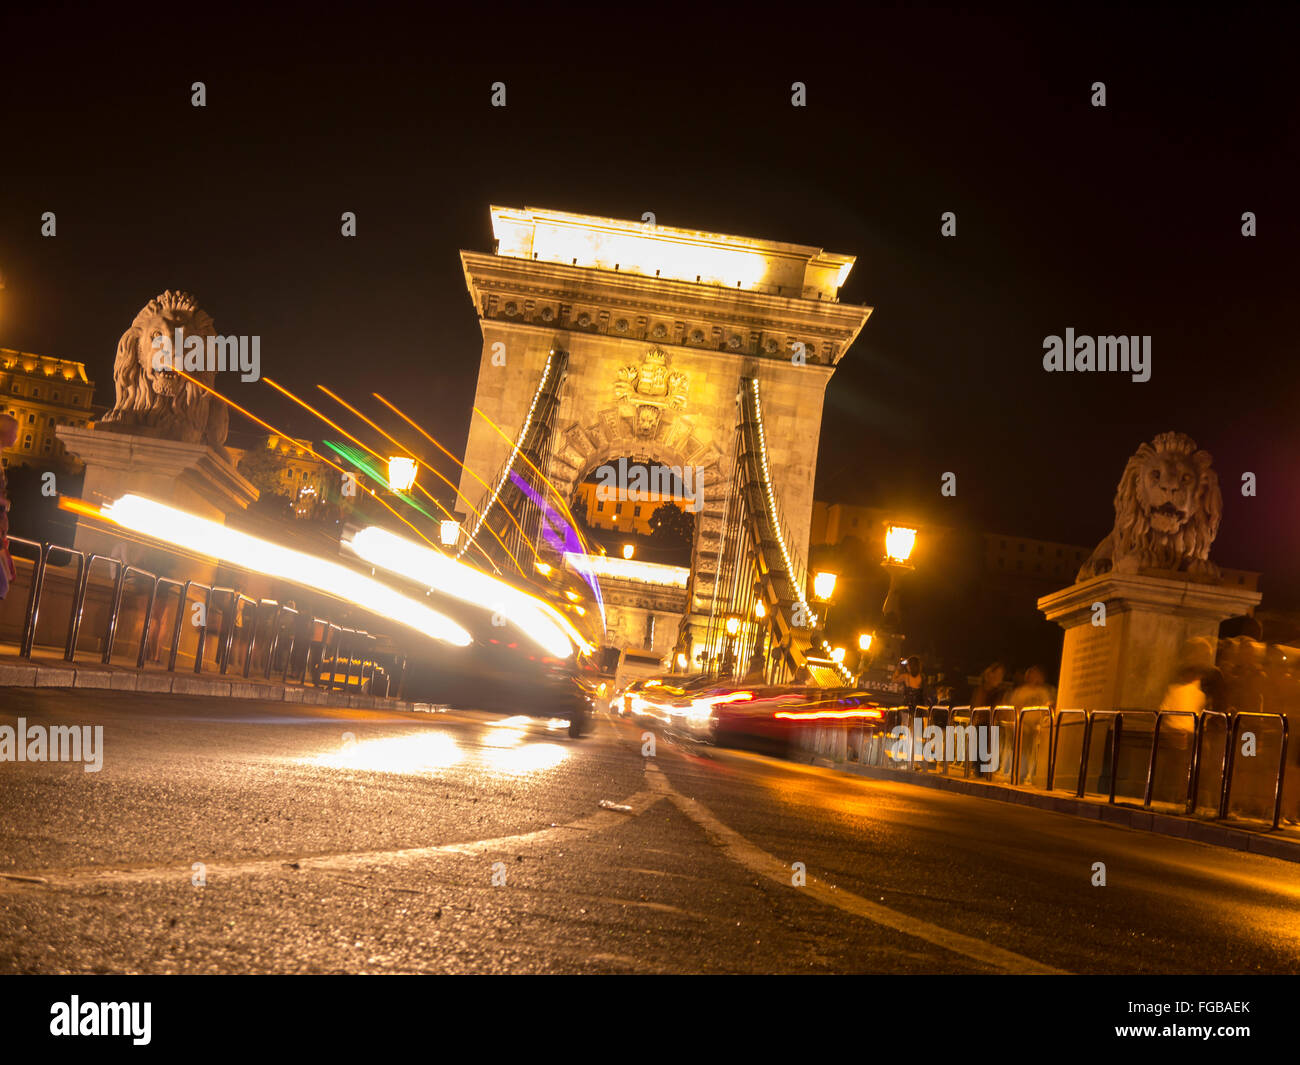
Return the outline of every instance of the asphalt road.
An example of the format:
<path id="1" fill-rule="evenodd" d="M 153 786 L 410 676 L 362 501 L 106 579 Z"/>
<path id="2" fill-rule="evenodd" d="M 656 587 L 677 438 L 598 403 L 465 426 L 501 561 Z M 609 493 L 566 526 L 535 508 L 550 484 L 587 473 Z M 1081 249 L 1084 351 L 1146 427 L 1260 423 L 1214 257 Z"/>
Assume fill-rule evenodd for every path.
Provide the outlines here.
<path id="1" fill-rule="evenodd" d="M 1227 973 L 1300 971 L 1300 865 L 1023 807 L 855 777 L 659 737 L 653 757 L 643 756 L 642 728 L 604 717 L 582 741 L 543 721 L 470 713 L 416 714 L 119 693 L 0 689 L 0 725 L 103 725 L 103 766 L 96 774 L 70 763 L 0 762 L 0 972 L 299 973 L 334 972 L 926 972 Z M 1097 862 L 1105 864 L 1106 886 L 1094 886 Z"/>

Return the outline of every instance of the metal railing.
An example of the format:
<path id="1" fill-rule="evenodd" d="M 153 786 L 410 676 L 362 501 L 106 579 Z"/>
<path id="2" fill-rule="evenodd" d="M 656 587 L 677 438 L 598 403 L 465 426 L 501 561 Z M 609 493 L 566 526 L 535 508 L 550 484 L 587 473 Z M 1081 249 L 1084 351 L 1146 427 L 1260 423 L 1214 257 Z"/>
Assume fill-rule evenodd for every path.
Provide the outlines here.
<path id="1" fill-rule="evenodd" d="M 1240 783 L 1238 750 L 1244 725 L 1251 720 L 1277 726 L 1277 759 L 1255 785 L 1266 793 L 1270 808 L 1263 820 L 1276 830 L 1282 817 L 1290 732 L 1284 714 L 1253 712 L 1052 709 L 1047 707 L 895 707 L 885 710 L 879 724 L 839 726 L 824 724 L 796 735 L 795 745 L 823 753 L 844 748 L 836 732 L 851 728 L 859 738 L 847 746 L 860 752 L 861 763 L 913 773 L 926 765 L 915 754 L 924 749 L 923 728 L 942 710 L 945 724 L 964 731 L 968 726 L 1004 729 L 1012 732 L 1010 766 L 1004 756 L 982 776 L 992 780 L 1003 778 L 1013 786 L 1037 786 L 1022 779 L 1022 748 L 1027 735 L 1026 718 L 1035 713 L 1042 719 L 1033 731 L 1036 745 L 1047 732 L 1045 792 L 1061 790 L 1062 726 L 1083 725 L 1075 776 L 1067 785 L 1077 799 L 1086 797 L 1092 776 L 1110 805 L 1125 797 L 1149 809 L 1156 800 L 1157 772 L 1175 750 L 1186 751 L 1187 768 L 1179 772 L 1174 805 L 1187 815 L 1206 808 L 1213 819 L 1227 819 L 1231 812 L 1234 783 Z M 1124 778 L 1137 787 L 1131 796 L 1120 795 L 1121 758 L 1125 753 L 1131 770 L 1143 743 L 1144 719 L 1151 719 L 1150 747 L 1141 754 L 1141 768 Z M 946 741 L 938 765 L 946 775 L 952 765 L 963 765 L 968 779 L 979 760 L 966 735 L 961 756 L 950 763 Z M 907 726 L 912 740 L 906 752 L 888 749 L 885 741 L 899 724 Z M 1223 754 L 1211 757 L 1205 749 L 1208 737 L 1215 722 L 1223 722 Z M 1097 742 L 1097 725 L 1105 723 L 1106 746 L 1096 773 L 1089 773 Z M 1189 739 L 1187 744 L 1167 742 L 1171 723 L 1191 718 L 1190 729 L 1175 730 Z M 1198 802 L 1209 769 L 1219 770 L 1212 789 L 1213 803 Z M 1138 739 L 1125 747 L 1125 735 Z"/>
<path id="2" fill-rule="evenodd" d="M 381 638 L 364 630 L 344 627 L 330 619 L 313 617 L 301 670 L 293 669 L 301 615 L 296 607 L 270 599 L 255 599 L 236 588 L 158 575 L 113 557 L 12 536 L 7 537 L 15 558 L 33 565 L 18 648 L 20 658 L 32 660 L 52 567 L 75 567 L 62 653 L 64 662 L 75 663 L 86 617 L 88 597 L 96 567 L 107 568 L 112 577 L 102 624 L 97 632 L 100 663 L 111 665 L 118 644 L 128 582 L 135 578 L 144 584 L 135 669 L 145 671 L 152 639 L 156 656 L 161 639 L 162 618 L 173 590 L 177 593 L 164 671 L 175 673 L 180 658 L 185 619 L 192 606 L 202 605 L 202 625 L 195 616 L 194 674 L 203 674 L 210 633 L 215 637 L 211 666 L 225 677 L 234 661 L 244 678 L 252 677 L 255 664 L 265 657 L 262 677 L 270 679 L 280 655 L 280 682 L 343 690 L 355 689 L 387 697 L 398 694 L 407 661 L 403 654 L 380 650 Z M 244 640 L 242 661 L 235 656 L 238 640 Z M 213 611 L 220 616 L 220 627 L 212 626 Z M 263 636 L 262 618 L 271 618 Z M 341 675 L 338 667 L 347 655 Z M 322 676 L 328 666 L 328 683 Z"/>

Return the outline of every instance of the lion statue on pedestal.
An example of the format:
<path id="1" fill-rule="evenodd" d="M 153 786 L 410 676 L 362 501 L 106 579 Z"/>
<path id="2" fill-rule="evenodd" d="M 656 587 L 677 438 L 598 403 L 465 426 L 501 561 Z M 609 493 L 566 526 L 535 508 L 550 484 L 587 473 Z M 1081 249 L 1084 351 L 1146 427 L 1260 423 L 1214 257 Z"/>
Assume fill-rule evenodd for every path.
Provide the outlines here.
<path id="1" fill-rule="evenodd" d="M 1143 443 L 1127 463 L 1114 500 L 1115 526 L 1078 571 L 1079 582 L 1108 571 L 1132 573 L 1147 569 L 1185 572 L 1193 581 L 1219 581 L 1222 572 L 1209 559 L 1209 551 L 1220 526 L 1223 500 L 1210 455 L 1185 434 L 1171 432 L 1158 435 L 1151 444 Z"/>
<path id="2" fill-rule="evenodd" d="M 97 426 L 109 431 L 208 445 L 223 454 L 228 431 L 228 414 L 225 404 L 167 366 L 155 366 L 154 355 L 158 338 L 173 338 L 179 328 L 186 338 L 216 336 L 213 321 L 190 293 L 169 290 L 154 298 L 138 313 L 118 344 L 114 369 L 116 403 Z M 191 371 L 189 375 L 211 389 L 217 375 L 213 369 Z"/>

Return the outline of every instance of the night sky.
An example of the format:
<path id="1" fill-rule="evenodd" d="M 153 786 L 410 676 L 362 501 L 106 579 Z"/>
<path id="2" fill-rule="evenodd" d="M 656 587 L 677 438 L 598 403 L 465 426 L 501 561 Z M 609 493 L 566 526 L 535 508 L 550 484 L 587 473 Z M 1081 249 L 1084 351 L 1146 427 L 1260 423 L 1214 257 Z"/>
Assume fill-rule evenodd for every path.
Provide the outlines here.
<path id="1" fill-rule="evenodd" d="M 818 471 L 818 498 L 908 508 L 943 523 L 975 522 L 993 531 L 1092 545 L 1110 530 L 1115 482 L 1137 444 L 1171 428 L 1189 433 L 1215 456 L 1226 504 L 1215 560 L 1264 572 L 1265 606 L 1300 603 L 1297 383 L 1293 326 L 1300 231 L 1295 14 L 1236 8 L 1212 18 L 1175 6 L 1137 18 L 1088 4 L 1076 16 L 988 17 L 818 6 L 736 7 L 730 17 L 644 5 L 512 9 L 464 4 L 442 22 L 431 7 L 344 12 L 320 4 L 242 20 L 215 4 L 188 18 L 169 8 L 0 16 L 5 93 L 0 136 L 0 345 L 85 361 L 108 405 L 115 343 L 142 304 L 167 287 L 192 290 L 223 333 L 261 335 L 264 373 L 305 394 L 320 382 L 353 398 L 388 393 L 459 453 L 468 427 L 481 341 L 456 252 L 492 249 L 488 204 L 538 206 L 631 219 L 653 210 L 661 224 L 810 244 L 859 258 L 841 298 L 876 310 L 829 384 Z M 1154 366 L 1146 384 L 1119 374 L 1045 374 L 1042 339 L 1070 327 L 1080 334 L 1151 334 Z M 230 385 L 224 391 L 296 434 L 321 437 L 323 428 L 287 410 L 266 385 Z M 357 212 L 358 238 L 340 237 L 340 212 Z M 491 82 L 506 82 L 508 107 L 489 107 Z M 58 237 L 40 237 L 40 214 L 57 212 Z M 1258 497 L 1241 498 L 1241 471 L 1258 475 Z M 942 472 L 957 472 L 957 498 L 940 498 Z M 940 237 L 942 212 L 957 212 L 957 238 Z M 1242 238 L 1241 212 L 1256 212 L 1259 236 Z M 790 107 L 794 80 L 807 83 L 808 107 Z M 194 80 L 207 83 L 207 108 L 190 106 Z M 1089 106 L 1093 81 L 1106 83 L 1107 107 Z"/>

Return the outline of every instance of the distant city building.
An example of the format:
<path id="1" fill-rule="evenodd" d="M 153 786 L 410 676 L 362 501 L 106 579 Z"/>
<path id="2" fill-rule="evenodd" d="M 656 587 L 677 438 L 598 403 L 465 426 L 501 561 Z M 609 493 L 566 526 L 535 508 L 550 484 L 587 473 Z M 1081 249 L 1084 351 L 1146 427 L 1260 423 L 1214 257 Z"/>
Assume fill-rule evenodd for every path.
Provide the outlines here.
<path id="1" fill-rule="evenodd" d="M 917 521 L 904 510 L 852 505 L 814 501 L 811 520 L 810 546 L 834 546 L 853 536 L 871 553 L 884 557 L 886 530 L 891 523 L 917 529 L 915 552 L 910 561 L 919 566 L 929 553 L 933 552 L 956 532 L 953 528 L 924 521 Z"/>
<path id="2" fill-rule="evenodd" d="M 19 422 L 19 435 L 14 447 L 6 451 L 1 460 L 5 466 L 45 465 L 72 461 L 55 434 L 55 427 L 61 424 L 88 428 L 94 417 L 93 405 L 94 384 L 88 377 L 83 363 L 47 356 L 0 348 L 0 408 Z"/>
<path id="3" fill-rule="evenodd" d="M 297 516 L 306 516 L 323 500 L 329 478 L 338 476 L 337 472 L 312 454 L 312 440 L 272 435 L 266 439 L 265 446 L 277 455 L 281 463 L 278 494 L 287 497 L 291 502 Z"/>
<path id="4" fill-rule="evenodd" d="M 906 510 L 814 502 L 810 541 L 818 564 L 837 570 L 844 591 L 834 593 L 829 623 L 851 626 L 835 636 L 849 642 L 855 635 L 852 625 L 875 626 L 887 580 L 879 561 L 884 558 L 885 531 L 890 522 L 917 528 L 916 548 L 910 560 L 915 567 L 902 584 L 903 628 L 909 637 L 909 649 L 930 647 L 945 662 L 958 664 L 971 675 L 995 659 L 1007 658 L 1014 670 L 1036 662 L 1054 668 L 1060 659 L 1061 628 L 1045 619 L 1036 606 L 1039 598 L 1072 584 L 1096 545 L 1082 545 L 912 521 Z M 1224 568 L 1224 583 L 1257 591 L 1259 572 Z"/>
<path id="5" fill-rule="evenodd" d="M 581 501 L 586 522 L 590 528 L 622 533 L 633 533 L 648 536 L 653 532 L 649 520 L 658 507 L 666 503 L 685 511 L 689 501 L 683 497 L 646 491 L 638 494 L 643 497 L 636 501 L 599 499 L 597 492 L 603 486 L 590 482 L 578 484 L 576 498 Z"/>
<path id="6" fill-rule="evenodd" d="M 1095 548 L 993 533 L 984 533 L 986 574 L 1028 579 L 1034 583 L 1045 585 L 1045 591 L 1073 583 L 1081 566 L 1092 554 Z M 1253 590 L 1258 590 L 1259 572 L 1222 568 L 1224 583 Z"/>
<path id="7" fill-rule="evenodd" d="M 1052 590 L 1074 582 L 1081 566 L 1092 555 L 1095 545 L 1086 546 L 998 533 L 982 533 L 983 545 L 983 574 L 989 584 L 1024 592 L 1030 584 Z M 813 508 L 810 544 L 834 546 L 853 535 L 869 549 L 878 549 L 883 558 L 885 529 L 891 523 L 910 525 L 918 529 L 916 554 L 911 561 L 921 565 L 927 551 L 957 535 L 957 529 L 909 520 L 905 512 L 874 507 L 833 504 L 817 501 Z M 1235 586 L 1258 589 L 1259 572 L 1223 568 L 1224 581 Z"/>

